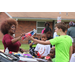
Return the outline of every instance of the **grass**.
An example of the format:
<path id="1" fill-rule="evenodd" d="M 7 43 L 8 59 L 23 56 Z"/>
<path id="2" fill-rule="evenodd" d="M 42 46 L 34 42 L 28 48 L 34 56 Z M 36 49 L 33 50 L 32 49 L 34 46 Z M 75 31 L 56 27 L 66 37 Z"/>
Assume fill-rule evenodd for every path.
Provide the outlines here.
<path id="1" fill-rule="evenodd" d="M 29 45 L 27 44 L 21 44 L 21 47 L 19 48 L 23 48 L 25 50 L 29 50 Z M 3 50 L 4 50 L 4 47 L 1 40 L 0 43 L 0 49 Z"/>
<path id="2" fill-rule="evenodd" d="M 29 50 L 29 45 L 27 44 L 21 44 L 21 47 L 19 48 L 22 48 L 26 50 Z"/>
<path id="3" fill-rule="evenodd" d="M 0 43 L 0 49 L 3 50 L 4 50 L 4 47 L 1 40 Z"/>

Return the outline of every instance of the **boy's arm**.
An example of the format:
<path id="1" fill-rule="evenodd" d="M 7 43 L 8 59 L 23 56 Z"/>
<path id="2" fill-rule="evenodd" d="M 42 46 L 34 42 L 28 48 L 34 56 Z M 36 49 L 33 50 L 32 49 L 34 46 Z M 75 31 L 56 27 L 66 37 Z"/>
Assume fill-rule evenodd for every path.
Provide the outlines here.
<path id="1" fill-rule="evenodd" d="M 50 45 L 50 41 L 49 40 L 47 41 L 43 41 L 32 38 L 34 37 L 29 37 L 32 41 L 45 45 Z"/>
<path id="2" fill-rule="evenodd" d="M 73 46 L 70 46 L 69 55 L 69 59 L 70 61 L 73 51 Z"/>

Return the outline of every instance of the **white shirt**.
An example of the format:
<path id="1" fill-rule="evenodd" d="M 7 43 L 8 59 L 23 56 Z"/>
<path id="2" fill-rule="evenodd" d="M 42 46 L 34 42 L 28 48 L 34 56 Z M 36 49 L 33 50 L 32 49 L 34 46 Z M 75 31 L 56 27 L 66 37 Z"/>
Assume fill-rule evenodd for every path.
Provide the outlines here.
<path id="1" fill-rule="evenodd" d="M 73 53 L 71 57 L 70 62 L 75 62 L 75 53 Z"/>
<path id="2" fill-rule="evenodd" d="M 50 54 L 50 48 L 51 50 L 50 45 L 46 45 L 38 44 L 37 45 L 35 49 L 35 51 L 38 51 L 39 52 L 41 56 L 48 56 L 46 55 Z"/>
<path id="3" fill-rule="evenodd" d="M 54 32 L 53 37 L 54 38 L 58 36 L 56 32 Z"/>

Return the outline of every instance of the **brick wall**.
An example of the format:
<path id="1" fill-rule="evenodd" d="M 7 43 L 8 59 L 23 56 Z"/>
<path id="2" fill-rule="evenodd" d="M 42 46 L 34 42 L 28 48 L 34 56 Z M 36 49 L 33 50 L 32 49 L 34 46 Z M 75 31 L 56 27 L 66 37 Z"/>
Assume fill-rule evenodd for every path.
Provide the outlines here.
<path id="1" fill-rule="evenodd" d="M 34 29 L 36 29 L 36 21 L 18 21 L 18 26 L 16 30 L 15 36 L 17 37 L 18 36 L 22 34 L 20 33 L 26 33 L 33 30 Z M 19 42 L 24 43 L 28 43 L 28 40 L 22 41 L 22 40 Z"/>
<path id="2" fill-rule="evenodd" d="M 3 12 L 1 12 L 0 15 L 0 27 L 1 25 L 1 24 L 5 19 L 10 18 Z M 2 40 L 3 36 L 2 32 L 1 34 L 1 29 L 0 32 L 0 40 Z"/>

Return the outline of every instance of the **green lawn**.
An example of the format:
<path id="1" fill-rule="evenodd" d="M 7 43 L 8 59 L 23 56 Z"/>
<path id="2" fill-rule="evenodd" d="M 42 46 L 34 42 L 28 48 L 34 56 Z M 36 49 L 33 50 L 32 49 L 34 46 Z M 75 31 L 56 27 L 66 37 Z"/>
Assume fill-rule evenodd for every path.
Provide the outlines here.
<path id="1" fill-rule="evenodd" d="M 19 48 L 22 48 L 26 50 L 29 50 L 29 45 L 27 44 L 21 44 L 21 47 Z"/>
<path id="2" fill-rule="evenodd" d="M 0 49 L 4 50 L 4 47 L 1 40 L 0 42 Z"/>
<path id="3" fill-rule="evenodd" d="M 19 48 L 22 48 L 26 50 L 29 50 L 29 45 L 27 44 L 21 44 L 21 47 Z M 4 50 L 4 47 L 1 40 L 0 42 L 0 49 Z"/>

